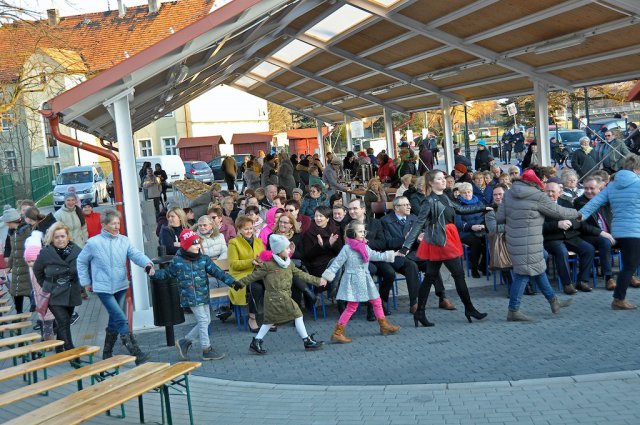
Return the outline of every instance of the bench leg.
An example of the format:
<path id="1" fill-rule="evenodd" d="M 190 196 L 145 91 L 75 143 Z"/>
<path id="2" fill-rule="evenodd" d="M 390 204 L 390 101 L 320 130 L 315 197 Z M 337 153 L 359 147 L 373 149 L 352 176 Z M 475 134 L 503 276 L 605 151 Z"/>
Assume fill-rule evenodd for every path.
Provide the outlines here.
<path id="1" fill-rule="evenodd" d="M 144 412 L 143 397 L 141 394 L 138 398 L 139 412 L 140 419 L 140 423 L 145 423 Z"/>
<path id="2" fill-rule="evenodd" d="M 184 375 L 184 379 L 185 383 L 186 393 L 188 408 L 190 421 L 190 425 L 194 425 L 191 397 L 190 391 L 190 387 L 188 377 L 188 375 Z"/>
<path id="3" fill-rule="evenodd" d="M 169 388 L 167 385 L 163 385 L 161 389 L 162 392 L 164 396 L 165 402 L 165 406 L 167 418 L 167 421 L 168 425 L 172 425 L 172 421 L 171 406 L 170 401 Z"/>

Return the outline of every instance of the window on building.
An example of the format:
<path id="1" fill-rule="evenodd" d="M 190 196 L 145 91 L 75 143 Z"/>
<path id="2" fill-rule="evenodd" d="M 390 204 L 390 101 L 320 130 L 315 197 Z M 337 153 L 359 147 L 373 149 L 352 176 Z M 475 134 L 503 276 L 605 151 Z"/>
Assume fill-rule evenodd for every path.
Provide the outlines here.
<path id="1" fill-rule="evenodd" d="M 13 172 L 17 171 L 18 167 L 17 166 L 17 159 L 15 151 L 11 150 L 7 150 L 4 152 L 5 162 L 5 169 L 9 172 Z"/>
<path id="2" fill-rule="evenodd" d="M 45 149 L 45 154 L 47 158 L 55 158 L 59 157 L 59 148 L 56 140 L 52 133 L 49 120 L 44 118 L 44 116 L 40 119 L 42 119 L 43 129 L 44 129 L 43 134 L 44 141 L 43 141 Z"/>
<path id="3" fill-rule="evenodd" d="M 9 112 L 2 114 L 2 130 L 4 131 L 8 131 L 12 128 L 14 124 L 14 120 L 13 113 Z"/>
<path id="4" fill-rule="evenodd" d="M 165 155 L 177 155 L 176 140 L 174 137 L 168 137 L 166 138 L 162 138 L 164 150 Z"/>
<path id="5" fill-rule="evenodd" d="M 142 139 L 144 140 L 139 140 L 140 152 L 140 156 L 144 157 L 151 156 L 152 156 L 152 147 L 151 140 L 149 139 Z"/>

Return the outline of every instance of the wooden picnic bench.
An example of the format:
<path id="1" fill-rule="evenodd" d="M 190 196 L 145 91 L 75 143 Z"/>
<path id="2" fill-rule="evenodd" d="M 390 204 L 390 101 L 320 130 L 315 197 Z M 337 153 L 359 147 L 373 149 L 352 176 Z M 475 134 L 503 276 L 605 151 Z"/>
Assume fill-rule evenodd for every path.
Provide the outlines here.
<path id="1" fill-rule="evenodd" d="M 7 425 L 15 425 L 44 424 L 51 425 L 58 424 L 69 425 L 81 423 L 137 397 L 139 398 L 141 423 L 145 421 L 141 396 L 146 392 L 159 388 L 163 397 L 168 423 L 172 425 L 172 419 L 168 387 L 178 379 L 185 380 L 185 385 L 191 422 L 193 424 L 193 419 L 188 381 L 188 374 L 202 364 L 197 362 L 182 362 L 171 365 L 164 363 L 149 362 L 51 403 L 5 423 Z"/>
<path id="2" fill-rule="evenodd" d="M 4 332 L 9 332 L 11 337 L 15 335 L 15 334 L 19 335 L 23 329 L 31 327 L 32 325 L 30 321 L 24 321 L 20 322 L 4 324 L 0 324 L 0 338 L 4 336 Z"/>
<path id="3" fill-rule="evenodd" d="M 53 366 L 85 356 L 89 356 L 91 363 L 93 354 L 99 351 L 101 347 L 95 346 L 81 346 L 46 357 L 43 357 L 36 360 L 8 368 L 0 370 L 0 382 L 6 380 L 29 374 L 33 374 L 37 379 L 37 372 L 43 369 L 44 377 L 47 380 L 47 373 L 46 369 Z"/>
<path id="4" fill-rule="evenodd" d="M 13 348 L 8 350 L 0 351 L 0 361 L 15 358 L 21 357 L 26 358 L 26 356 L 40 352 L 63 345 L 65 341 L 57 340 L 48 340 L 46 341 L 42 341 L 34 344 Z"/>
<path id="5" fill-rule="evenodd" d="M 9 299 L 5 298 L 0 298 L 0 305 L 4 306 L 6 304 L 9 302 Z"/>
<path id="6" fill-rule="evenodd" d="M 118 369 L 124 365 L 135 361 L 135 357 L 127 355 L 117 355 L 108 359 L 76 369 L 70 371 L 30 385 L 22 387 L 0 395 L 0 407 L 34 396 L 65 385 L 74 382 L 78 382 L 78 389 L 82 391 L 82 379 L 92 377 L 106 371 L 113 369 Z"/>
<path id="7" fill-rule="evenodd" d="M 228 272 L 230 268 L 230 266 L 228 260 L 224 259 L 220 260 L 221 259 L 217 259 L 212 261 L 221 269 L 226 272 Z"/>
<path id="8" fill-rule="evenodd" d="M 9 347 L 13 348 L 15 346 L 27 344 L 32 342 L 41 340 L 41 335 L 37 333 L 30 333 L 28 334 L 15 336 L 4 338 L 0 338 L 0 348 Z"/>
<path id="9" fill-rule="evenodd" d="M 4 314 L 9 313 L 12 309 L 13 308 L 12 306 L 4 305 L 5 306 L 0 306 L 0 314 Z"/>
<path id="10" fill-rule="evenodd" d="M 19 322 L 23 321 L 27 321 L 31 318 L 33 313 L 27 312 L 23 313 L 6 316 L 0 316 L 0 323 Z M 5 307 L 0 307 L 0 309 L 4 308 Z"/>

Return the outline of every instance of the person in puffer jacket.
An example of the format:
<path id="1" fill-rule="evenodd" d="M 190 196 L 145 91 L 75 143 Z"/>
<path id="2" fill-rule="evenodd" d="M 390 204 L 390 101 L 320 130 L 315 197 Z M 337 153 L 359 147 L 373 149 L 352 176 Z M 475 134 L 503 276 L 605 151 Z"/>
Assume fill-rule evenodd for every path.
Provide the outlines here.
<path id="1" fill-rule="evenodd" d="M 236 282 L 234 278 L 220 269 L 208 256 L 201 253 L 201 239 L 196 233 L 189 229 L 184 229 L 180 235 L 180 249 L 166 268 L 157 271 L 151 277 L 152 281 L 174 278 L 180 283 L 180 303 L 183 308 L 190 307 L 197 322 L 196 326 L 183 338 L 177 341 L 176 346 L 180 355 L 183 359 L 187 358 L 188 351 L 195 339 L 199 338 L 202 349 L 202 360 L 219 360 L 225 357 L 224 353 L 217 353 L 211 345 L 209 337 L 209 327 L 211 322 L 209 304 L 209 286 L 208 275 L 216 278 L 228 286 L 232 286 Z"/>

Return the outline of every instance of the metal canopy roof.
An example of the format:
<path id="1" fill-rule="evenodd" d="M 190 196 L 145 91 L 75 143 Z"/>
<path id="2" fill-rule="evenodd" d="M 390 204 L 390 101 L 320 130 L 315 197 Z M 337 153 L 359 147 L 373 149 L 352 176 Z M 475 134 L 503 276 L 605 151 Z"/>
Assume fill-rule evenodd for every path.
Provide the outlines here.
<path id="1" fill-rule="evenodd" d="M 108 139 L 115 139 L 115 125 L 105 106 L 112 97 L 130 89 L 134 91 L 131 109 L 133 131 L 139 130 L 167 112 L 178 108 L 216 85 L 226 84 L 324 122 L 342 122 L 345 115 L 356 118 L 380 115 L 384 107 L 401 113 L 439 107 L 443 97 L 455 102 L 491 99 L 531 93 L 534 80 L 553 90 L 570 90 L 584 86 L 640 78 L 640 2 L 636 0 L 302 0 L 234 0 L 216 11 L 108 70 L 51 100 L 50 108 L 60 114 L 62 123 Z"/>

